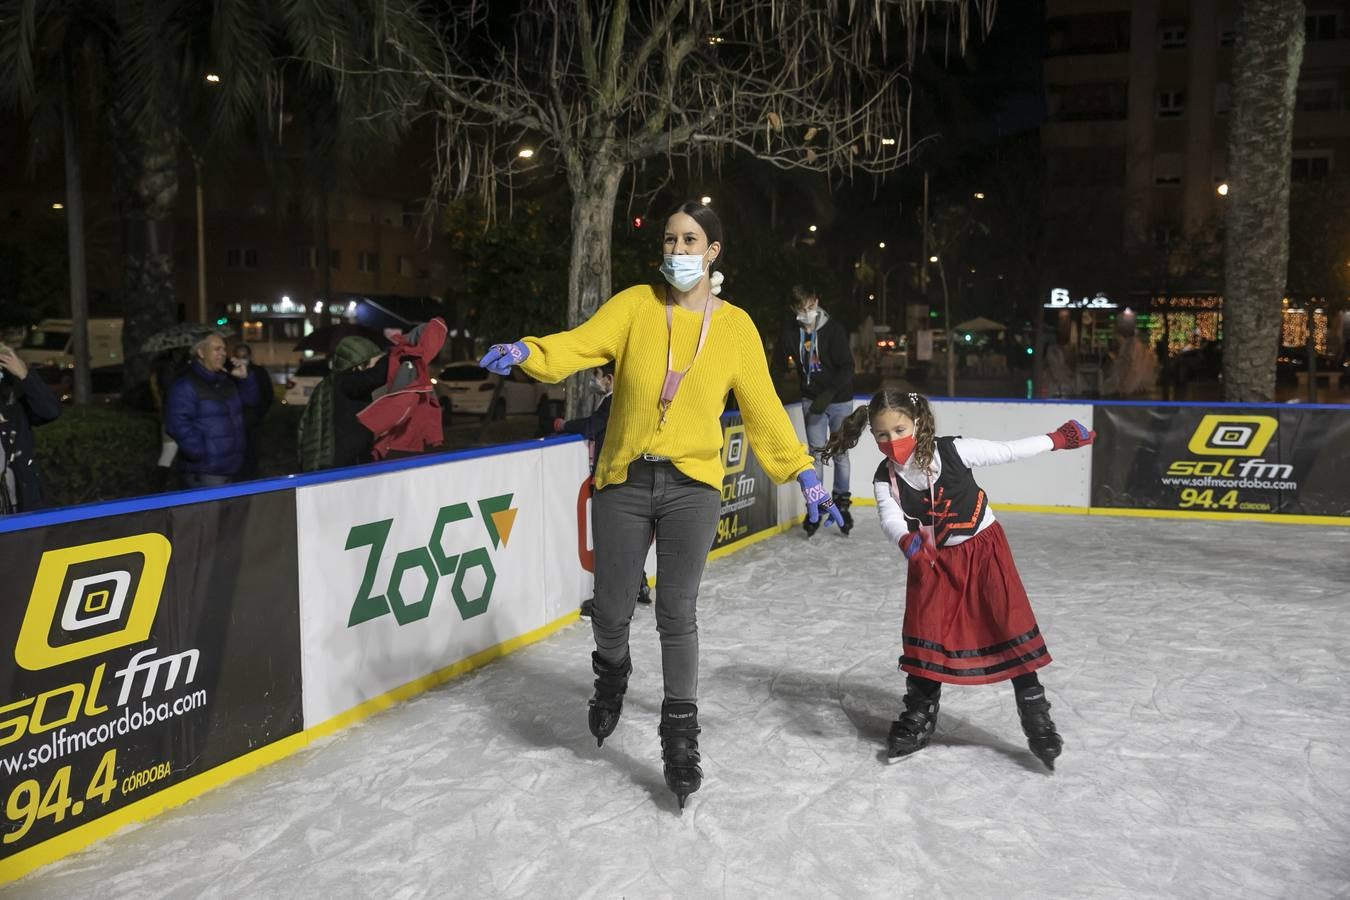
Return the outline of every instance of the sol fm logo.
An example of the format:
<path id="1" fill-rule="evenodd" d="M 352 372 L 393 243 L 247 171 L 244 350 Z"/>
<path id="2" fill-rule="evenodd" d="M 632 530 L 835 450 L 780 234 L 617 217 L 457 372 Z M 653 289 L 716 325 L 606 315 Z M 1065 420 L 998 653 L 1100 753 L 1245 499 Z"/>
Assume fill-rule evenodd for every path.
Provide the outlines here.
<path id="1" fill-rule="evenodd" d="M 398 552 L 384 594 L 373 595 L 372 590 L 394 520 L 387 519 L 355 526 L 349 530 L 345 549 L 370 548 L 358 593 L 350 611 L 348 628 L 391 614 L 401 627 L 428 617 L 440 579 L 453 576 L 451 595 L 462 619 L 466 620 L 487 611 L 496 575 L 488 549 L 482 545 L 454 555 L 445 551 L 445 529 L 452 524 L 474 518 L 468 503 L 455 503 L 440 508 L 426 544 Z M 508 544 L 518 510 L 510 507 L 514 494 L 505 494 L 477 501 L 481 520 L 494 549 Z M 411 598 L 405 595 L 403 581 L 405 574 L 414 569 L 422 571 L 426 581 L 420 597 Z M 465 578 L 475 570 L 482 570 L 484 582 L 479 598 L 469 598 L 464 589 Z"/>
<path id="2" fill-rule="evenodd" d="M 1274 417 L 1255 415 L 1211 415 L 1204 416 L 1188 443 L 1189 452 L 1202 456 L 1255 457 L 1261 456 L 1278 428 L 1278 422 Z"/>
<path id="3" fill-rule="evenodd" d="M 170 541 L 159 533 L 144 534 L 46 551 L 40 559 L 15 651 L 15 660 L 23 668 L 34 671 L 49 668 L 148 640 L 164 586 L 171 553 Z"/>
<path id="4" fill-rule="evenodd" d="M 745 427 L 742 423 L 724 428 L 724 435 L 723 462 L 725 475 L 731 475 L 743 472 L 746 465 L 746 456 L 747 444 L 745 434 Z"/>

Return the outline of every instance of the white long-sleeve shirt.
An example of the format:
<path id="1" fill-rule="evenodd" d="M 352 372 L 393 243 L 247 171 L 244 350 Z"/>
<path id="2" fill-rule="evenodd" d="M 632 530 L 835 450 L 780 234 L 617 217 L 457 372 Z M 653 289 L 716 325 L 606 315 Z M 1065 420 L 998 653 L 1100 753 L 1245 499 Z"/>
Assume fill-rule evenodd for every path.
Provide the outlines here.
<path id="1" fill-rule="evenodd" d="M 1009 441 L 993 441 L 958 437 L 953 440 L 953 447 L 962 461 L 971 468 L 1003 464 L 1031 457 L 1053 449 L 1053 442 L 1048 435 L 1043 434 Z M 902 510 L 899 498 L 892 493 L 891 482 L 887 479 L 874 481 L 874 493 L 883 530 L 893 545 L 910 530 L 905 514 L 912 520 L 922 517 L 927 510 Z M 902 468 L 887 459 L 882 465 L 915 490 L 926 493 L 941 475 L 942 465 L 940 454 L 935 451 L 930 472 L 918 468 L 913 455 Z M 994 523 L 995 518 L 991 507 L 987 503 L 975 533 L 982 531 Z M 974 534 L 949 536 L 944 545 L 949 546 L 968 540 Z"/>

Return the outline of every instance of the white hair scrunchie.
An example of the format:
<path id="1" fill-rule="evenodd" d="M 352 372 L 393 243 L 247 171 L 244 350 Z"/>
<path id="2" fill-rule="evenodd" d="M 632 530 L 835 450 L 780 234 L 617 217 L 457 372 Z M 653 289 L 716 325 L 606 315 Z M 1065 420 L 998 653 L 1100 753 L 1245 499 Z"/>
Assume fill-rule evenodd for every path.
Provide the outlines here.
<path id="1" fill-rule="evenodd" d="M 721 288 L 725 278 L 724 274 L 720 271 L 715 271 L 710 275 L 711 293 L 715 295 L 720 295 Z"/>

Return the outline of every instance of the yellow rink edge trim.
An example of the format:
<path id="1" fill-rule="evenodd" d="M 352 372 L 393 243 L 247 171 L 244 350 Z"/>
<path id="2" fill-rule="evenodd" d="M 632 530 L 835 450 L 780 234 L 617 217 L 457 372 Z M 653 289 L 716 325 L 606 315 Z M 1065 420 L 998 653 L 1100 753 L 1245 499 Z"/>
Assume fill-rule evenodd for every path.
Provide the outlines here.
<path id="1" fill-rule="evenodd" d="M 396 704 L 523 647 L 543 639 L 578 619 L 578 611 L 573 611 L 546 625 L 503 642 L 364 702 L 336 716 L 219 765 L 16 854 L 0 862 L 0 885 L 16 880 L 41 867 L 78 851 L 130 824 L 146 820 L 292 754 L 311 743 Z"/>

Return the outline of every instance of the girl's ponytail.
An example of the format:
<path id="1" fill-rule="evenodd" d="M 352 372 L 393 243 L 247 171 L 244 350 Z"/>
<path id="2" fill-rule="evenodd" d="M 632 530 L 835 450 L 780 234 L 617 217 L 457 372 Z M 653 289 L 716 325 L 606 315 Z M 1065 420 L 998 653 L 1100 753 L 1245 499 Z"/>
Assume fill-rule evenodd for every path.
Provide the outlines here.
<path id="1" fill-rule="evenodd" d="M 862 406 L 846 417 L 838 431 L 833 434 L 822 449 L 821 454 L 823 460 L 828 460 L 841 455 L 856 446 L 864 430 L 869 424 L 869 410 L 868 406 Z"/>

